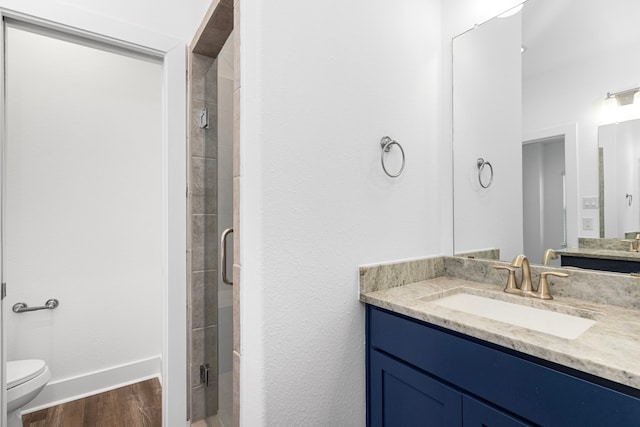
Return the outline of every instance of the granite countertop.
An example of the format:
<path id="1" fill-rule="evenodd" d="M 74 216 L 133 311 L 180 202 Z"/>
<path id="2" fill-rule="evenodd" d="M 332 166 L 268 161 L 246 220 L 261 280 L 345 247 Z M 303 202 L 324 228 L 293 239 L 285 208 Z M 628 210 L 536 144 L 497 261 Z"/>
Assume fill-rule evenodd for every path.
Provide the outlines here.
<path id="1" fill-rule="evenodd" d="M 552 302 L 503 293 L 501 287 L 445 274 L 437 277 L 385 289 L 361 290 L 360 301 L 473 337 L 635 388 L 640 389 L 640 313 L 636 309 L 598 303 L 586 300 L 555 295 Z M 466 288 L 465 292 L 571 314 L 580 312 L 582 316 L 597 320 L 595 324 L 576 339 L 570 340 L 492 320 L 437 305 L 430 301 L 457 292 L 455 288 Z"/>
<path id="2" fill-rule="evenodd" d="M 635 261 L 640 262 L 640 253 L 620 250 L 593 248 L 569 248 L 565 249 L 557 250 L 555 252 L 560 255 L 564 255 L 587 258 L 594 258 L 618 260 L 631 261 Z"/>

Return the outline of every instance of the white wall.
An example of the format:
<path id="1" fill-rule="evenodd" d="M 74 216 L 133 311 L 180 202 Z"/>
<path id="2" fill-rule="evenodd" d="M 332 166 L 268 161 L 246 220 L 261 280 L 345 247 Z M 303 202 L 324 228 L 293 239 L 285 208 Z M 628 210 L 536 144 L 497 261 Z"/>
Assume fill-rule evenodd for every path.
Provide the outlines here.
<path id="1" fill-rule="evenodd" d="M 40 306 L 49 298 L 60 299 L 60 307 L 56 310 L 20 314 L 10 313 L 6 316 L 7 356 L 9 360 L 36 358 L 45 360 L 52 372 L 52 383 L 143 360 L 156 358 L 156 375 L 162 350 L 163 223 L 162 63 L 136 59 L 16 29 L 8 28 L 7 33 L 7 97 L 5 277 L 9 287 L 7 299 L 9 306 L 21 301 Z"/>
<path id="2" fill-rule="evenodd" d="M 212 0 L 192 0 L 186 1 L 164 0 L 157 1 L 149 0 L 138 0 L 134 1 L 120 0 L 60 0 L 61 4 L 77 9 L 83 10 L 129 24 L 138 25 L 149 30 L 169 35 L 189 43 L 193 36 Z"/>
<path id="3" fill-rule="evenodd" d="M 186 2 L 179 0 L 164 0 L 160 3 L 152 0 L 140 0 L 133 2 L 121 0 L 0 0 L 0 7 L 7 10 L 86 30 L 101 36 L 106 36 L 144 46 L 152 46 L 166 51 L 180 43 L 189 44 L 212 0 L 192 0 Z"/>
<path id="4" fill-rule="evenodd" d="M 333 0 L 309 4 L 291 0 L 275 2 L 241 2 L 241 174 L 242 322 L 241 407 L 242 425 L 364 425 L 365 418 L 364 306 L 358 301 L 358 264 L 440 254 L 440 185 L 451 178 L 441 176 L 439 166 L 440 80 L 441 54 L 439 1 L 425 0 L 344 2 Z M 385 177 L 380 164 L 380 138 L 387 134 L 402 143 L 407 157 L 405 173 L 396 180 Z"/>

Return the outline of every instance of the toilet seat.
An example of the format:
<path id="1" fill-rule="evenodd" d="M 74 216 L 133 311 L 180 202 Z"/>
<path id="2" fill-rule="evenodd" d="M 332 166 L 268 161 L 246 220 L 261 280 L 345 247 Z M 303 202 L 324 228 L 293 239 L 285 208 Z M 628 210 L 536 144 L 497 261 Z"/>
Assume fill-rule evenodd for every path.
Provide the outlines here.
<path id="1" fill-rule="evenodd" d="M 28 360 L 8 361 L 6 370 L 7 376 L 7 390 L 23 384 L 36 377 L 45 371 L 46 365 L 43 360 Z"/>

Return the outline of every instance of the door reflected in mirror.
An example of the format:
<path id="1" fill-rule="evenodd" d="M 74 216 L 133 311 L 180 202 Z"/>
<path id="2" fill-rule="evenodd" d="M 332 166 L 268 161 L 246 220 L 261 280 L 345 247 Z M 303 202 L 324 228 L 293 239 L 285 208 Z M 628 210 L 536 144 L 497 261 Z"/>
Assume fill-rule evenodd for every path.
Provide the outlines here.
<path id="1" fill-rule="evenodd" d="M 523 180 L 523 214 L 524 252 L 532 263 L 542 264 L 545 251 L 550 248 L 566 248 L 566 235 L 565 166 L 565 153 L 564 134 L 547 139 L 527 141 L 523 144 L 523 162 L 522 166 Z M 560 260 L 548 262 L 559 265 Z"/>

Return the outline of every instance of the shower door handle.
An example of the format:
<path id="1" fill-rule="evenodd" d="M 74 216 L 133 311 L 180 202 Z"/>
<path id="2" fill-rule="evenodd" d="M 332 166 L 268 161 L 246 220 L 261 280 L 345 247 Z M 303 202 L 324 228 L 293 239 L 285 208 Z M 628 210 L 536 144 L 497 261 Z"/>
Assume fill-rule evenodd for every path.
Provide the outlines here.
<path id="1" fill-rule="evenodd" d="M 233 279 L 229 280 L 227 277 L 227 271 L 226 240 L 229 234 L 233 233 L 233 228 L 228 228 L 223 231 L 221 237 L 221 269 L 222 279 L 224 283 L 229 285 L 233 285 Z"/>

